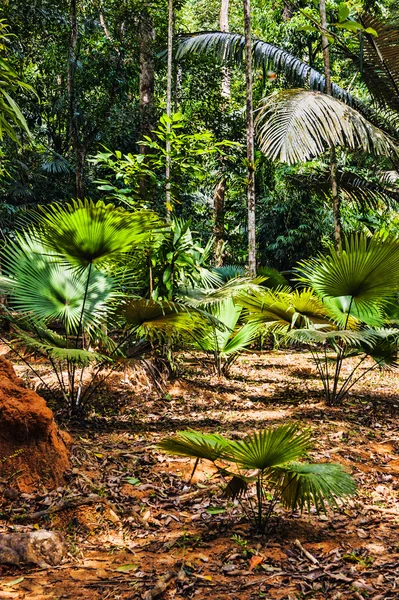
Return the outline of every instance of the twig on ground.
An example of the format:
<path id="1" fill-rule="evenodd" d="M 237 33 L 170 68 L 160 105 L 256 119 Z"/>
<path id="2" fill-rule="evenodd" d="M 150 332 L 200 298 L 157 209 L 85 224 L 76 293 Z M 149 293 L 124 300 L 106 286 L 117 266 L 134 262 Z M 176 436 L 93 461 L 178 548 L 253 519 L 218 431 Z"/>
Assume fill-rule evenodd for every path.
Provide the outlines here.
<path id="1" fill-rule="evenodd" d="M 319 561 L 309 552 L 302 546 L 301 542 L 297 539 L 296 539 L 294 543 L 294 545 L 300 549 L 300 550 L 304 555 L 309 560 L 314 564 L 316 565 L 319 564 Z"/>

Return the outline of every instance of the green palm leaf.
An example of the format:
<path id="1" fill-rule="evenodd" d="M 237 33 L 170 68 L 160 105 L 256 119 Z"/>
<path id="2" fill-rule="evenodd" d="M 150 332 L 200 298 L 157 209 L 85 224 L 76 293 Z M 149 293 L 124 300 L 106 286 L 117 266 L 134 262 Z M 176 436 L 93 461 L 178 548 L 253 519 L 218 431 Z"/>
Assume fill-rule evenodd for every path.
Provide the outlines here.
<path id="1" fill-rule="evenodd" d="M 304 506 L 309 510 L 313 504 L 319 514 L 320 511 L 326 512 L 325 500 L 331 506 L 338 505 L 335 499 L 354 494 L 356 487 L 354 480 L 339 464 L 321 464 L 293 463 L 286 466 L 272 469 L 270 478 L 282 503 L 286 508 L 303 510 Z"/>
<path id="2" fill-rule="evenodd" d="M 288 288 L 274 289 L 251 290 L 250 292 L 240 294 L 235 301 L 247 310 L 249 320 L 255 322 L 266 324 L 270 328 L 286 332 L 293 327 L 298 327 L 318 325 L 329 326 L 329 314 L 322 302 L 314 293 L 311 289 L 297 290 L 292 291 Z"/>
<path id="3" fill-rule="evenodd" d="M 26 351 L 42 356 L 51 360 L 55 360 L 61 362 L 66 362 L 81 366 L 86 366 L 92 363 L 104 362 L 109 360 L 107 357 L 97 352 L 81 349 L 66 347 L 66 343 L 64 339 L 50 331 L 41 328 L 36 330 L 37 338 L 30 335 L 21 329 L 17 329 L 18 336 L 16 341 L 17 345 L 22 344 Z M 55 343 L 50 342 L 53 337 Z"/>
<path id="4" fill-rule="evenodd" d="M 255 124 L 260 148 L 265 155 L 274 160 L 278 159 L 289 164 L 306 161 L 322 154 L 330 147 L 343 147 L 353 150 L 362 150 L 367 153 L 386 156 L 397 155 L 397 144 L 388 135 L 365 119 L 359 112 L 337 99 L 325 94 L 297 89 L 276 92 L 262 101 Z"/>
<path id="5" fill-rule="evenodd" d="M 59 261 L 54 255 L 48 254 L 36 240 L 33 231 L 26 231 L 5 247 L 2 254 L 3 270 L 7 273 L 7 277 L 0 277 L 0 288 L 8 292 L 10 299 L 10 305 L 13 309 L 23 313 L 28 313 L 45 322 L 60 320 L 64 325 L 69 333 L 76 332 L 81 317 L 86 326 L 96 324 L 109 310 L 109 302 L 116 297 L 115 282 L 109 277 L 95 269 L 91 270 L 89 280 L 87 274 L 72 269 Z"/>
<path id="6" fill-rule="evenodd" d="M 162 226 L 158 217 L 150 211 L 142 211 L 131 213 L 122 208 L 99 201 L 97 203 L 87 200 L 73 200 L 69 205 L 55 204 L 41 208 L 43 215 L 40 219 L 40 237 L 43 244 L 63 259 L 67 258 L 71 263 L 83 267 L 109 261 L 129 252 L 140 244 L 149 239 L 153 230 Z"/>
<path id="7" fill-rule="evenodd" d="M 193 332 L 206 326 L 207 322 L 202 314 L 175 302 L 160 301 L 141 299 L 133 299 L 124 303 L 120 310 L 120 314 L 123 315 L 129 327 L 135 330 L 145 333 L 149 333 L 152 331 L 162 333 L 170 333 L 174 331 L 187 332 Z"/>
<path id="8" fill-rule="evenodd" d="M 382 306 L 392 299 L 399 285 L 399 270 L 397 266 L 399 259 L 399 242 L 389 238 L 383 240 L 380 236 L 368 237 L 364 234 L 354 234 L 343 240 L 342 248 L 338 251 L 331 247 L 329 255 L 302 262 L 298 270 L 300 280 L 309 285 L 322 297 L 340 298 L 342 303 L 346 302 L 348 309 L 351 303 L 356 307 L 358 317 L 367 321 L 367 317 L 371 312 L 375 312 L 375 306 Z"/>
<path id="9" fill-rule="evenodd" d="M 280 47 L 253 37 L 252 42 L 252 55 L 255 68 L 260 68 L 265 72 L 270 69 L 282 74 L 292 85 L 308 87 L 313 90 L 326 91 L 325 79 L 324 75 L 295 56 Z M 245 49 L 245 37 L 239 34 L 227 32 L 201 32 L 190 34 L 190 37 L 184 37 L 179 43 L 176 54 L 177 60 L 188 54 L 211 54 L 221 61 L 235 63 L 239 65 L 244 63 Z M 363 103 L 333 82 L 332 87 L 333 96 L 365 113 L 370 113 Z"/>
<path id="10" fill-rule="evenodd" d="M 214 462 L 221 458 L 229 447 L 230 442 L 218 434 L 206 434 L 194 431 L 183 431 L 161 441 L 157 446 L 163 451 L 174 455 L 205 459 Z"/>
<path id="11" fill-rule="evenodd" d="M 273 429 L 266 429 L 252 434 L 242 441 L 231 441 L 229 452 L 230 450 L 229 460 L 236 463 L 245 469 L 259 469 L 260 471 L 289 462 L 304 456 L 312 445 L 311 435 L 310 431 L 301 432 L 296 424 L 289 424 L 277 427 Z"/>

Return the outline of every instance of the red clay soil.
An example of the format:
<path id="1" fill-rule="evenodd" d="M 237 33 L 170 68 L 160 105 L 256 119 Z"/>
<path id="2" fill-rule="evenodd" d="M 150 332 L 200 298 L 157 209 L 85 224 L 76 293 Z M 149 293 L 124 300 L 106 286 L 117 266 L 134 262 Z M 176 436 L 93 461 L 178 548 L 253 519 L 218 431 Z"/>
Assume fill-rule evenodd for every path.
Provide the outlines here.
<path id="1" fill-rule="evenodd" d="M 6 359 L 0 356 L 0 478 L 5 478 L 12 481 L 22 492 L 30 492 L 40 483 L 51 489 L 56 487 L 63 483 L 63 475 L 70 467 L 67 446 L 68 436 L 58 430 L 55 424 L 52 411 L 47 407 L 45 400 L 32 390 L 26 389 L 20 379 L 16 376 L 12 366 Z"/>

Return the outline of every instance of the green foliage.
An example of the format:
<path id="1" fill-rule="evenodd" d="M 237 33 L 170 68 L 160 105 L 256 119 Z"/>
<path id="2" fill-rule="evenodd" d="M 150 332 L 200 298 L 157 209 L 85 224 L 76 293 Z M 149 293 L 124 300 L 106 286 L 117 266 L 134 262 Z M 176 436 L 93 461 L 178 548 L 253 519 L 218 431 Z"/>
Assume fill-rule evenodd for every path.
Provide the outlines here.
<path id="1" fill-rule="evenodd" d="M 272 429 L 267 429 L 254 433 L 239 441 L 229 440 L 218 434 L 206 434 L 193 431 L 183 431 L 163 440 L 158 447 L 167 453 L 212 461 L 223 478 L 232 477 L 227 483 L 225 492 L 228 497 L 238 497 L 245 493 L 250 499 L 255 494 L 255 510 L 253 515 L 260 530 L 264 530 L 277 502 L 281 502 L 285 508 L 295 510 L 310 509 L 313 504 L 317 512 L 326 512 L 326 502 L 332 507 L 336 507 L 338 499 L 355 493 L 355 481 L 339 464 L 318 464 L 293 462 L 305 457 L 312 446 L 312 436 L 310 431 L 301 432 L 297 425 L 286 424 Z M 231 463 L 231 467 L 226 469 L 226 463 Z M 267 501 L 267 491 L 272 499 Z M 230 470 L 236 466 L 237 472 Z"/>
<path id="2" fill-rule="evenodd" d="M 213 156 L 216 158 L 225 155 L 229 148 L 235 148 L 238 144 L 227 140 L 217 141 L 212 133 L 208 131 L 193 133 L 185 131 L 186 125 L 186 118 L 180 113 L 174 113 L 170 118 L 165 114 L 161 116 L 157 129 L 152 132 L 152 137 L 146 136 L 140 143 L 145 154 L 130 154 L 123 155 L 119 150 L 114 153 L 109 151 L 97 153 L 91 160 L 93 164 L 103 167 L 114 174 L 116 183 L 123 182 L 124 187 L 120 188 L 105 180 L 98 181 L 100 190 L 106 191 L 109 195 L 125 203 L 136 205 L 146 201 L 143 192 L 143 181 L 147 186 L 160 187 L 164 193 L 166 183 L 170 183 L 171 196 L 173 203 L 180 203 L 183 192 L 187 194 L 191 189 L 195 191 L 204 179 L 209 169 L 209 165 L 206 160 Z M 165 173 L 167 158 L 171 160 L 171 182 L 166 182 Z M 172 211 L 173 207 L 169 206 L 167 210 Z"/>
<path id="3" fill-rule="evenodd" d="M 217 303 L 210 309 L 212 314 L 215 318 L 215 322 L 201 339 L 195 343 L 195 347 L 203 351 L 212 353 L 214 357 L 214 365 L 218 375 L 228 375 L 229 370 L 235 360 L 254 340 L 259 335 L 260 329 L 259 325 L 255 322 L 239 323 L 243 307 L 237 306 L 232 298 L 228 298 Z"/>
<path id="4" fill-rule="evenodd" d="M 15 92 L 19 88 L 32 92 L 31 86 L 24 82 L 13 69 L 5 55 L 7 48 L 7 44 L 9 41 L 9 28 L 4 19 L 0 19 L 0 142 L 6 136 L 18 142 L 16 130 L 22 129 L 29 135 L 28 126 L 19 106 L 13 97 Z"/>

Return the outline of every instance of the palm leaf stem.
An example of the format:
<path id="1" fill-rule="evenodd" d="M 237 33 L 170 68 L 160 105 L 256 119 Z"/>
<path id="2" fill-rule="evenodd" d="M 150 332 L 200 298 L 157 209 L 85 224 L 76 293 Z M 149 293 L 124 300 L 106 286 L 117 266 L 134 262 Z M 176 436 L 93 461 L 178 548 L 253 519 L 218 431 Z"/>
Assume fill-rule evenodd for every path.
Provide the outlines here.
<path id="1" fill-rule="evenodd" d="M 79 339 L 82 329 L 84 311 L 87 298 L 90 280 L 92 267 L 92 262 L 90 262 L 89 266 L 87 279 L 86 283 L 85 290 L 81 312 L 79 322 L 76 339 L 75 346 L 77 349 L 78 345 Z M 82 342 L 82 348 L 84 343 L 85 342 Z"/>
<path id="2" fill-rule="evenodd" d="M 48 351 L 47 357 L 57 378 L 64 399 L 68 404 L 68 395 L 63 376 L 62 369 L 60 365 L 59 371 L 56 364 L 50 353 Z M 39 339 L 44 343 L 45 341 L 43 337 L 40 332 L 34 323 L 34 329 Z"/>
<path id="3" fill-rule="evenodd" d="M 51 389 L 41 376 L 23 356 L 20 352 L 15 349 L 7 340 L 2 337 L 0 337 L 0 341 L 3 343 L 12 350 L 23 363 L 28 366 L 30 370 L 34 373 L 43 384 L 48 391 L 50 392 L 51 396 L 53 396 L 53 392 Z"/>
<path id="4" fill-rule="evenodd" d="M 397 351 L 397 349 L 391 353 L 375 362 L 352 382 L 350 386 L 345 388 L 344 392 L 342 394 L 342 389 L 346 386 L 347 382 L 352 378 L 354 373 L 358 368 L 370 355 L 370 353 L 366 353 L 362 359 L 360 360 L 358 364 L 350 375 L 344 383 L 339 393 L 339 402 L 346 395 L 353 386 L 369 372 L 380 366 L 386 359 L 388 355 L 388 357 L 393 357 Z"/>
<path id="5" fill-rule="evenodd" d="M 311 354 L 317 369 L 319 373 L 320 378 L 322 382 L 327 402 L 328 405 L 329 401 L 329 387 L 328 370 L 327 365 L 326 346 L 325 351 L 326 374 L 324 371 L 322 363 L 322 359 L 320 358 L 318 353 L 314 351 L 310 344 L 308 344 L 307 347 Z"/>
<path id="6" fill-rule="evenodd" d="M 188 484 L 189 485 L 190 485 L 193 477 L 197 468 L 199 461 L 200 460 L 198 456 L 195 461 L 195 463 L 189 479 Z"/>

